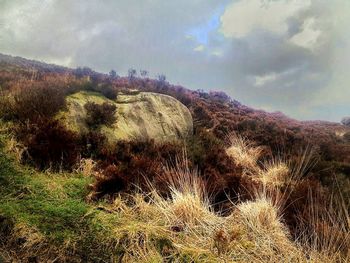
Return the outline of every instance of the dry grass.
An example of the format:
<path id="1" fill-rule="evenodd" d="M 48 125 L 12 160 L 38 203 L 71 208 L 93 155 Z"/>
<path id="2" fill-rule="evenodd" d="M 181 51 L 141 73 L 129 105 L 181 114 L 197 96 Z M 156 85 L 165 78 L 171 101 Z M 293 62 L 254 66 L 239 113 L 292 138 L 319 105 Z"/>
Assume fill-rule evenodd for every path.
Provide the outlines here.
<path id="1" fill-rule="evenodd" d="M 77 166 L 78 166 L 75 170 L 75 172 L 83 174 L 83 175 L 88 177 L 94 175 L 96 171 L 96 162 L 93 160 L 89 158 L 81 158 L 79 162 Z"/>
<path id="2" fill-rule="evenodd" d="M 155 204 L 172 225 L 183 228 L 187 226 L 192 227 L 198 225 L 202 225 L 217 224 L 217 218 L 214 214 L 210 202 L 209 198 L 206 192 L 206 182 L 203 181 L 196 170 L 191 171 L 188 166 L 188 165 L 185 155 L 182 158 L 177 160 L 175 166 L 165 168 L 163 176 L 165 181 L 168 182 L 168 186 L 170 190 L 170 195 L 168 199 L 163 199 L 153 187 L 152 198 Z"/>
<path id="3" fill-rule="evenodd" d="M 350 262 L 350 218 L 347 209 L 343 200 L 332 196 L 325 199 L 326 204 L 323 208 L 318 206 L 316 200 L 320 198 L 325 198 L 314 194 L 313 189 L 309 189 L 309 197 L 307 201 L 310 205 L 311 208 L 309 212 L 308 218 L 310 218 L 310 222 L 300 221 L 300 228 L 305 230 L 303 234 L 299 237 L 299 242 L 305 247 L 309 254 L 313 255 L 321 259 L 328 258 L 333 260 L 328 262 Z"/>
<path id="4" fill-rule="evenodd" d="M 17 141 L 14 136 L 12 136 L 6 140 L 5 141 L 5 152 L 6 152 L 12 156 L 14 157 L 17 162 L 17 163 L 21 163 L 23 159 L 23 155 L 26 153 L 27 149 L 24 145 Z"/>
<path id="5" fill-rule="evenodd" d="M 263 185 L 267 186 L 280 187 L 288 183 L 290 179 L 290 169 L 288 165 L 284 162 L 281 160 L 274 160 L 276 159 L 269 161 L 264 164 L 262 169 L 258 172 L 257 178 Z"/>
<path id="6" fill-rule="evenodd" d="M 246 227 L 253 237 L 256 246 L 259 250 L 260 259 L 255 257 L 254 261 L 264 262 L 268 261 L 279 262 L 279 255 L 283 255 L 283 261 L 306 262 L 308 257 L 310 262 L 346 262 L 350 260 L 349 217 L 343 201 L 335 205 L 331 200 L 327 209 L 320 211 L 318 203 L 313 200 L 311 193 L 308 199 L 310 203 L 309 218 L 312 218 L 312 222 L 304 222 L 300 219 L 301 238 L 294 243 L 291 239 L 287 228 L 283 223 L 283 217 L 282 212 L 285 207 L 285 202 L 293 190 L 295 184 L 301 180 L 318 161 L 314 157 L 313 150 L 310 146 L 300 152 L 299 157 L 292 162 L 281 157 L 274 157 L 259 165 L 258 162 L 261 150 L 246 139 L 234 134 L 230 136 L 231 144 L 227 151 L 234 161 L 245 169 L 245 174 L 250 179 L 258 183 L 258 187 L 254 188 L 251 194 L 256 200 L 239 204 L 237 208 L 240 213 L 240 224 Z M 325 197 L 319 196 L 314 198 L 320 200 Z M 273 251 L 280 251 L 276 256 Z M 250 253 L 255 253 L 253 248 Z"/>
<path id="7" fill-rule="evenodd" d="M 219 211 L 215 213 L 211 200 L 206 191 L 208 182 L 202 180 L 198 171 L 190 169 L 185 154 L 171 166 L 166 166 L 162 175 L 164 181 L 168 183 L 169 196 L 162 196 L 151 183 L 149 193 L 138 192 L 116 196 L 113 202 L 103 202 L 93 205 L 84 218 L 91 218 L 91 226 L 98 226 L 99 231 L 93 235 L 96 240 L 101 240 L 102 244 L 96 244 L 97 250 L 104 249 L 109 252 L 113 251 L 110 262 L 258 262 L 349 262 L 350 257 L 349 252 L 350 241 L 349 234 L 349 216 L 346 209 L 333 200 L 326 211 L 319 210 L 311 195 L 309 201 L 314 203 L 310 212 L 311 222 L 300 222 L 300 227 L 305 233 L 297 240 L 293 240 L 283 219 L 284 202 L 289 193 L 284 191 L 304 174 L 313 162 L 310 151 L 302 154 L 296 165 L 293 166 L 282 158 L 277 158 L 258 165 L 258 161 L 261 150 L 252 146 L 248 141 L 236 137 L 228 150 L 234 160 L 249 172 L 249 178 L 260 182 L 261 187 L 256 188 L 251 201 L 232 203 L 229 215 L 223 217 Z M 27 249 L 37 249 L 41 254 L 49 249 L 41 234 L 34 229 L 19 225 L 15 228 L 17 237 L 27 235 L 23 244 Z M 69 250 L 73 255 L 80 238 L 66 239 L 61 251 L 54 252 L 61 255 L 60 260 L 70 262 L 79 262 L 78 258 L 65 258 Z M 88 159 L 82 161 L 77 171 L 87 176 L 94 174 L 94 162 Z M 88 229 L 82 229 L 81 233 L 86 235 Z"/>
<path id="8" fill-rule="evenodd" d="M 150 182 L 151 191 L 147 194 L 141 193 L 117 197 L 112 205 L 107 208 L 108 213 L 112 214 L 119 218 L 119 224 L 115 225 L 110 221 L 112 235 L 123 248 L 122 262 L 273 262 L 346 262 L 350 257 L 344 252 L 348 247 L 348 238 L 349 230 L 338 220 L 333 222 L 337 227 L 333 229 L 324 227 L 322 235 L 314 236 L 305 230 L 305 235 L 297 241 L 293 240 L 283 219 L 284 202 L 290 193 L 280 190 L 293 187 L 293 182 L 301 177 L 312 164 L 312 156 L 311 151 L 305 151 L 294 166 L 281 158 L 275 158 L 258 166 L 257 162 L 260 150 L 250 148 L 250 144 L 246 141 L 237 138 L 240 146 L 234 145 L 233 156 L 238 156 L 240 165 L 250 171 L 250 179 L 259 181 L 262 185 L 253 192 L 254 200 L 232 204 L 232 211 L 230 215 L 224 217 L 214 211 L 208 195 L 205 190 L 208 182 L 203 181 L 197 171 L 189 169 L 185 154 L 175 162 L 174 166 L 167 166 L 161 176 L 164 181 L 168 182 L 169 196 L 161 196 Z M 320 227 L 321 220 L 316 220 L 310 224 L 315 227 Z M 343 214 L 342 221 L 348 223 L 348 215 Z M 326 219 L 315 213 L 315 218 Z M 255 154 L 252 158 L 248 157 L 249 153 Z M 323 214 L 330 220 L 329 214 Z"/>
<path id="9" fill-rule="evenodd" d="M 117 197 L 109 211 L 121 218 L 123 223 L 112 227 L 114 235 L 123 246 L 124 250 L 123 262 L 162 262 L 170 259 L 176 262 L 332 262 L 335 258 L 329 247 L 322 245 L 321 249 L 312 248 L 305 243 L 293 241 L 286 226 L 283 222 L 283 216 L 281 211 L 283 194 L 278 198 L 271 198 L 271 193 L 267 188 L 257 189 L 255 200 L 233 204 L 232 212 L 229 216 L 223 217 L 213 211 L 210 200 L 205 191 L 205 185 L 196 171 L 191 171 L 184 160 L 177 162 L 175 167 L 168 167 L 165 171 L 163 176 L 168 179 L 168 186 L 171 193 L 169 197 L 161 197 L 155 189 L 147 195 L 139 193 L 131 196 Z M 273 162 L 266 166 L 264 172 L 275 178 L 282 178 L 289 170 L 283 162 Z M 347 258 L 338 255 L 337 259 L 345 260 Z M 280 184 L 276 183 L 274 189 L 278 189 Z M 159 250 L 159 243 L 163 244 Z"/>
<path id="10" fill-rule="evenodd" d="M 233 159 L 236 164 L 241 166 L 247 169 L 251 169 L 254 171 L 257 165 L 257 162 L 262 153 L 262 148 L 260 147 L 254 146 L 254 144 L 247 139 L 235 133 L 231 133 L 228 137 L 230 144 L 229 148 L 227 148 L 226 153 Z"/>
<path id="11" fill-rule="evenodd" d="M 287 227 L 282 222 L 282 218 L 279 212 L 279 208 L 273 204 L 273 201 L 265 198 L 261 198 L 254 201 L 245 202 L 238 205 L 239 215 L 239 221 L 247 230 L 251 237 L 254 244 L 256 256 L 262 260 L 270 260 L 285 259 L 291 257 L 301 257 L 302 253 L 298 250 L 296 245 L 292 243 Z"/>

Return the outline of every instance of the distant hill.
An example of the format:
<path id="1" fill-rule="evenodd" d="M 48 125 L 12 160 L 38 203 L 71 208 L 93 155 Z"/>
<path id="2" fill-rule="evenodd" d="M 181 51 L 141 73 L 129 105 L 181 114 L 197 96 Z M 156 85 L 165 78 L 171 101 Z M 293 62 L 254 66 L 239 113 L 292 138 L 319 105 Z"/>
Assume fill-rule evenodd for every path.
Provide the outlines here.
<path id="1" fill-rule="evenodd" d="M 49 64 L 42 62 L 34 60 L 26 59 L 18 56 L 14 56 L 2 54 L 0 52 L 0 69 L 4 70 L 15 69 L 21 69 L 34 70 L 46 72 L 58 72 L 62 73 L 71 71 L 70 69 L 65 67 L 52 64 Z"/>

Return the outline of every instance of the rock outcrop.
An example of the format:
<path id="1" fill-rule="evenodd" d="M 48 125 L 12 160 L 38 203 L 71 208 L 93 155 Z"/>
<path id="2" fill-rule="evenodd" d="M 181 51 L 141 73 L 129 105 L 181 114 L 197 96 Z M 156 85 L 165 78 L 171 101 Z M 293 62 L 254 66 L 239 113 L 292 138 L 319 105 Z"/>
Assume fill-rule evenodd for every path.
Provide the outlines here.
<path id="1" fill-rule="evenodd" d="M 136 92 L 132 94 L 119 94 L 117 100 L 110 100 L 99 93 L 82 91 L 74 94 L 67 97 L 67 110 L 58 116 L 65 124 L 70 129 L 81 133 L 86 132 L 88 128 L 85 122 L 86 112 L 84 106 L 86 102 L 91 101 L 100 104 L 106 102 L 115 104 L 117 108 L 116 115 L 117 121 L 111 126 L 102 126 L 101 131 L 110 141 L 125 140 L 144 140 L 153 139 L 157 142 L 164 142 L 182 140 L 191 135 L 193 131 L 193 122 L 191 114 L 187 107 L 174 98 L 166 95 L 156 93 L 144 92 Z"/>

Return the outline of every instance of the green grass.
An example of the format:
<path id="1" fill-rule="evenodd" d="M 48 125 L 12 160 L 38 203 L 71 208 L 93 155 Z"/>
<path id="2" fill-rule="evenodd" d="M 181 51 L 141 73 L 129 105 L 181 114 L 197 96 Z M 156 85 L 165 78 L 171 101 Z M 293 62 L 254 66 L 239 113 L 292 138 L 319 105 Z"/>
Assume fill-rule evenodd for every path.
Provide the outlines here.
<path id="1" fill-rule="evenodd" d="M 96 257 L 100 258 L 99 251 L 94 251 L 93 247 L 97 247 L 104 251 L 103 246 L 107 247 L 106 236 L 105 230 L 99 220 L 95 218 L 102 211 L 97 211 L 94 205 L 85 201 L 88 193 L 87 187 L 93 179 L 79 174 L 49 174 L 37 172 L 30 168 L 16 164 L 15 160 L 3 152 L 3 146 L 4 137 L 0 137 L 0 243 L 2 249 L 6 249 L 6 245 L 11 244 L 16 253 L 23 250 L 23 247 L 14 247 L 19 241 L 28 243 L 33 233 L 37 236 L 41 237 L 41 243 L 50 247 L 57 251 L 65 247 L 67 250 L 74 249 L 74 253 L 84 257 L 92 258 Z M 108 258 L 108 253 L 105 253 L 102 257 Z M 113 253 L 113 249 L 109 249 L 109 253 Z M 19 230 L 25 228 L 24 233 Z M 3 229 L 7 229 L 6 234 Z"/>
<path id="2" fill-rule="evenodd" d="M 36 227 L 43 233 L 55 238 L 62 229 L 67 229 L 73 232 L 78 228 L 82 217 L 87 213 L 89 206 L 84 200 L 87 193 L 86 187 L 92 180 L 81 175 L 47 174 L 38 173 L 28 168 L 20 168 L 8 157 L 2 151 L 0 154 L 0 164 L 1 196 L 0 213 L 6 216 L 16 217 L 16 220 L 24 222 Z"/>

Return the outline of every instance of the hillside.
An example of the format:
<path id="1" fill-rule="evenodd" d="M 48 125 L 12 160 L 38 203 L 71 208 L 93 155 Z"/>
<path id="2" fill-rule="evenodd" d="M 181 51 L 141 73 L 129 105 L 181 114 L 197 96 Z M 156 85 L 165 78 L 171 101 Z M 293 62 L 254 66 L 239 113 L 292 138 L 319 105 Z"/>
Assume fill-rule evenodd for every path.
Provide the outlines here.
<path id="1" fill-rule="evenodd" d="M 350 127 L 337 123 L 318 121 L 296 121 L 279 112 L 270 113 L 245 106 L 221 92 L 194 91 L 167 83 L 164 78 L 155 79 L 133 76 L 121 77 L 98 73 L 88 68 L 71 69 L 0 54 L 0 262 L 257 262 L 348 262 L 350 258 L 349 196 L 350 192 Z"/>

